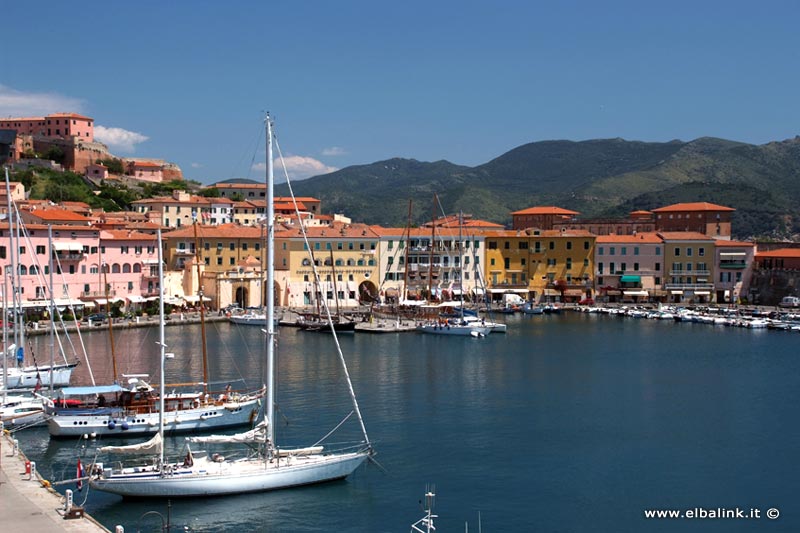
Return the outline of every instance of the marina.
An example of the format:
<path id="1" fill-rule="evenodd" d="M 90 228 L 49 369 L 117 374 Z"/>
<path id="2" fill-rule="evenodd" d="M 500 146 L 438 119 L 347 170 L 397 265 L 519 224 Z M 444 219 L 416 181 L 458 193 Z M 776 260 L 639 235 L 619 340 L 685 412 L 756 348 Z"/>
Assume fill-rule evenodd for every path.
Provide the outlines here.
<path id="1" fill-rule="evenodd" d="M 795 511 L 795 459 L 800 450 L 800 432 L 793 423 L 800 372 L 794 333 L 764 329 L 712 327 L 702 323 L 630 319 L 598 313 L 564 312 L 538 316 L 518 314 L 501 317 L 509 325 L 506 335 L 492 334 L 480 339 L 402 333 L 349 335 L 340 339 L 383 471 L 368 463 L 345 480 L 313 487 L 222 498 L 172 501 L 172 522 L 199 531 L 237 530 L 304 531 L 405 531 L 419 516 L 418 496 L 429 482 L 437 486 L 438 530 L 460 530 L 481 513 L 483 529 L 496 531 L 561 530 L 670 531 L 672 523 L 644 520 L 643 509 L 726 505 L 782 509 L 778 521 L 704 521 L 702 531 L 793 531 L 800 527 Z M 277 360 L 278 371 L 288 377 L 277 392 L 279 409 L 277 431 L 288 444 L 321 437 L 319 427 L 333 427 L 350 399 L 341 394 L 336 360 L 328 354 L 333 338 L 281 326 L 277 339 L 285 356 Z M 209 326 L 209 347 L 235 356 L 211 359 L 211 373 L 231 381 L 263 371 L 262 336 L 259 330 L 216 321 Z M 90 463 L 98 446 L 122 443 L 113 439 L 52 441 L 45 428 L 14 433 L 47 480 L 73 478 L 77 456 Z M 108 528 L 121 523 L 128 530 L 158 528 L 159 520 L 139 521 L 147 511 L 165 512 L 164 504 L 131 501 L 91 491 L 85 509 Z M 141 368 L 157 376 L 156 328 L 120 330 L 121 364 Z M 166 368 L 167 380 L 178 380 L 198 364 L 188 357 L 200 332 L 197 325 L 166 328 L 166 342 L 177 355 Z M 87 338 L 91 354 L 107 349 L 107 335 L 95 330 Z M 167 452 L 174 457 L 185 445 L 182 437 L 166 437 Z M 47 337 L 35 337 L 33 349 L 44 349 Z M 77 380 L 87 380 L 85 364 L 76 369 Z M 300 414 L 317 406 L 310 421 Z M 111 371 L 100 365 L 97 374 Z"/>

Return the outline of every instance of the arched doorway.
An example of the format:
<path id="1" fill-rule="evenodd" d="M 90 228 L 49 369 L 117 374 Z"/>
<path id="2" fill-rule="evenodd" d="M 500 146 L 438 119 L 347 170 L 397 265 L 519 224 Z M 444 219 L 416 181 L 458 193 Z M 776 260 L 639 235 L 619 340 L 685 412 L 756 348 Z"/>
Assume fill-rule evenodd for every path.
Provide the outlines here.
<path id="1" fill-rule="evenodd" d="M 245 287 L 237 287 L 235 291 L 235 295 L 234 299 L 235 303 L 239 305 L 239 307 L 243 308 L 247 307 L 248 302 L 249 290 Z"/>
<path id="2" fill-rule="evenodd" d="M 377 302 L 379 297 L 379 293 L 378 289 L 372 281 L 366 280 L 360 283 L 358 292 L 359 296 L 359 299 L 362 304 L 367 304 Z"/>

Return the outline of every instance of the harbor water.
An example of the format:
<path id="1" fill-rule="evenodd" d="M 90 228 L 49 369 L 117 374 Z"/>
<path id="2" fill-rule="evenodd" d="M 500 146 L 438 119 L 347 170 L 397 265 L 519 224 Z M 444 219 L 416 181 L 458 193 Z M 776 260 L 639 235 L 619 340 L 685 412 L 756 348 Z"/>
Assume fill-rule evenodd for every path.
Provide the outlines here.
<path id="1" fill-rule="evenodd" d="M 419 503 L 428 484 L 436 485 L 437 531 L 478 531 L 478 520 L 483 531 L 800 531 L 800 428 L 797 423 L 800 406 L 800 334 L 565 312 L 560 315 L 502 317 L 509 325 L 508 333 L 479 338 L 397 333 L 377 335 L 358 333 L 339 338 L 379 465 L 366 464 L 344 481 L 283 491 L 212 499 L 173 500 L 169 511 L 171 525 L 198 531 L 369 531 L 402 532 L 424 514 Z M 351 410 L 332 337 L 281 327 L 278 341 L 277 438 L 282 445 L 309 445 L 326 434 Z M 263 337 L 260 328 L 217 323 L 207 328 L 211 381 L 258 387 L 263 380 Z M 24 451 L 50 481 L 74 477 L 77 456 L 90 463 L 98 445 L 121 442 L 51 441 L 44 427 L 17 433 Z M 158 531 L 163 524 L 153 510 L 167 517 L 166 501 L 127 501 L 84 488 L 75 499 L 109 529 L 121 523 L 127 531 Z M 147 373 L 158 382 L 157 328 L 114 332 L 121 373 Z M 176 354 L 167 364 L 167 383 L 201 379 L 200 326 L 167 327 L 168 351 Z M 759 510 L 761 518 L 647 519 L 646 510 Z M 98 384 L 111 378 L 108 336 L 99 330 L 84 335 Z M 358 439 L 358 428 L 351 417 L 333 441 Z M 50 351 L 48 337 L 32 338 L 38 360 Z M 90 384 L 89 369 L 84 362 L 73 377 L 73 384 Z M 180 436 L 167 439 L 173 457 L 180 457 L 184 439 Z M 766 518 L 769 508 L 780 511 L 777 519 Z"/>

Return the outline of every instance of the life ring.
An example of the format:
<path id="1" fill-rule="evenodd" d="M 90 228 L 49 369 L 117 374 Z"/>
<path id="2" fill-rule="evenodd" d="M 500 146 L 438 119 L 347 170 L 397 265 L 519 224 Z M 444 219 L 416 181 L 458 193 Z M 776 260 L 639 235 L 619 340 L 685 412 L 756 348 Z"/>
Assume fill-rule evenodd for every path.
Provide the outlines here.
<path id="1" fill-rule="evenodd" d="M 192 403 L 192 407 L 196 409 L 200 407 L 200 403 L 199 399 L 195 398 Z"/>

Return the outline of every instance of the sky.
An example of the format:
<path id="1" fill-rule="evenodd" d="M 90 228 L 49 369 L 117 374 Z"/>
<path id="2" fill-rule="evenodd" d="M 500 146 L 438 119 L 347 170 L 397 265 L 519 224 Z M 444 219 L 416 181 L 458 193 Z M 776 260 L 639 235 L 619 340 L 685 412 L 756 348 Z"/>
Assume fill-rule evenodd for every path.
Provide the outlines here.
<path id="1" fill-rule="evenodd" d="M 95 119 L 95 135 L 117 156 L 163 159 L 180 165 L 186 178 L 208 183 L 233 178 L 263 179 L 265 155 L 262 118 L 268 110 L 275 121 L 278 144 L 289 175 L 295 180 L 396 157 L 474 166 L 485 163 L 522 144 L 543 140 L 613 138 L 646 141 L 692 140 L 704 135 L 757 144 L 793 138 L 800 128 L 800 48 L 797 41 L 800 3 L 793 1 L 533 1 L 280 1 L 70 2 L 42 0 L 34 16 L 25 2 L 13 2 L 3 7 L 3 52 L 0 56 L 0 117 L 38 116 L 53 112 L 77 112 Z M 276 182 L 284 171 L 276 165 Z"/>

